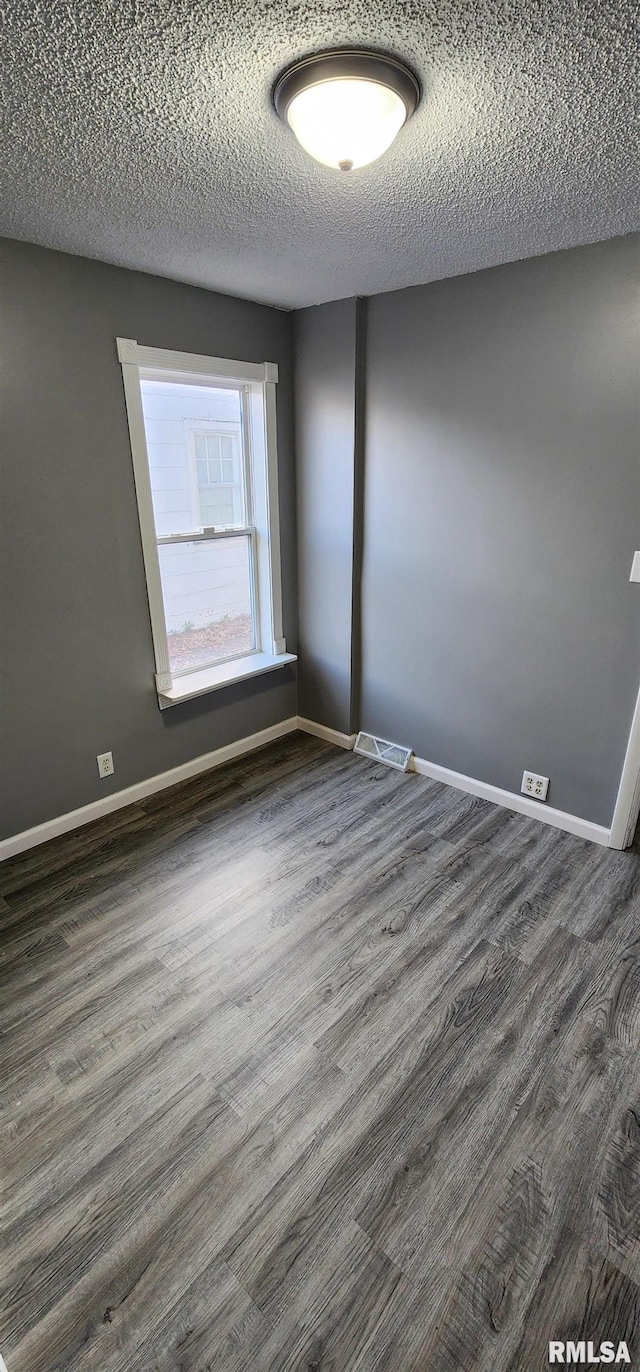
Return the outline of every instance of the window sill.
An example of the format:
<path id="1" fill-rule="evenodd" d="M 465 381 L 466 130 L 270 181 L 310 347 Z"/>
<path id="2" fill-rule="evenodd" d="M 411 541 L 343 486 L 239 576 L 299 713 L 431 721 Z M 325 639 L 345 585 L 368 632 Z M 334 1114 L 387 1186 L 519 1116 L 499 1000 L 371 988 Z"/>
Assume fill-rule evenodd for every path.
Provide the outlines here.
<path id="1" fill-rule="evenodd" d="M 214 666 L 176 679 L 172 687 L 165 691 L 158 691 L 159 708 L 164 709 L 172 705 L 273 670 L 296 661 L 296 655 L 286 652 L 276 656 L 266 653 L 255 653 L 244 658 Z"/>

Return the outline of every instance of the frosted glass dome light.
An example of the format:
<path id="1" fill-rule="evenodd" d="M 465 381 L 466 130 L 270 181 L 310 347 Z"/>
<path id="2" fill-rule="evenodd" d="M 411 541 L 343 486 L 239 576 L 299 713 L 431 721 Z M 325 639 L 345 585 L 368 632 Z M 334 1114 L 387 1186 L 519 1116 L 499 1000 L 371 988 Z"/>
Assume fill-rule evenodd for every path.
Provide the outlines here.
<path id="1" fill-rule="evenodd" d="M 320 83 L 303 91 L 292 100 L 287 113 L 287 120 L 302 147 L 319 162 L 336 169 L 349 170 L 363 166 L 375 160 L 390 146 L 406 119 L 406 108 L 400 97 L 388 88 L 367 80 L 334 80 Z"/>
<path id="2" fill-rule="evenodd" d="M 318 161 L 327 166 L 344 171 L 361 167 L 377 159 L 390 147 L 402 126 L 414 111 L 421 91 L 412 72 L 396 59 L 381 54 L 349 50 L 343 50 L 304 59 L 286 70 L 277 80 L 273 95 L 276 110 L 291 128 L 303 148 Z"/>

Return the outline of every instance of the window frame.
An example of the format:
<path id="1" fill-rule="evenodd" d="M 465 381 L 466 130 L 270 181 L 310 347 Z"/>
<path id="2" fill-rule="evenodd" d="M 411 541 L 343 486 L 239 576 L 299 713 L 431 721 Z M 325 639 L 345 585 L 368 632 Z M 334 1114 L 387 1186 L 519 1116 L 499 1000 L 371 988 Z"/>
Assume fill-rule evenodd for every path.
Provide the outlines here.
<path id="1" fill-rule="evenodd" d="M 131 339 L 117 338 L 117 353 L 122 369 L 155 661 L 154 680 L 160 708 L 296 661 L 295 654 L 287 653 L 282 622 L 282 585 L 280 551 L 276 417 L 277 365 L 271 362 L 251 363 L 144 346 Z M 172 675 L 158 549 L 160 543 L 244 536 L 248 525 L 226 531 L 210 528 L 164 536 L 156 532 L 141 386 L 144 379 L 205 386 L 236 386 L 243 391 L 242 420 L 245 430 L 240 448 L 244 450 L 247 510 L 252 522 L 256 635 L 259 646 L 248 653 L 204 668 Z M 200 516 L 198 489 L 194 492 Z"/>

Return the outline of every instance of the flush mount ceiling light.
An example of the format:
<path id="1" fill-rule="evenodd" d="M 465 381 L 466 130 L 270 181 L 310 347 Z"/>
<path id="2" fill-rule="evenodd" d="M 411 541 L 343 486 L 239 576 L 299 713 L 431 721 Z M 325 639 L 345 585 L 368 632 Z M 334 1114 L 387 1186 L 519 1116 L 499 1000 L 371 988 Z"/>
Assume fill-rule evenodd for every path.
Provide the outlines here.
<path id="1" fill-rule="evenodd" d="M 420 87 L 414 74 L 396 58 L 368 51 L 343 49 L 311 56 L 293 64 L 278 77 L 273 90 L 273 100 L 277 113 L 290 127 L 305 150 L 318 161 L 332 168 L 349 171 L 374 161 L 392 144 L 400 129 L 413 113 L 420 99 Z"/>

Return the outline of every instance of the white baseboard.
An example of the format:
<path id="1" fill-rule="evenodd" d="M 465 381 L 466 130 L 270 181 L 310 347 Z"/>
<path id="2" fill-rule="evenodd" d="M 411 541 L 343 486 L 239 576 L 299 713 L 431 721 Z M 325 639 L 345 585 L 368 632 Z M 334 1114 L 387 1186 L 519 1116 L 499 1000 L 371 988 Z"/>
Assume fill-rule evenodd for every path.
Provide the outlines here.
<path id="1" fill-rule="evenodd" d="M 297 730 L 300 726 L 297 716 L 288 719 L 161 773 L 1 841 L 0 846 L 0 862 L 55 837 L 70 831 L 182 781 L 214 768 Z"/>
<path id="2" fill-rule="evenodd" d="M 348 750 L 353 750 L 357 734 L 348 735 L 323 725 L 298 716 L 297 721 L 297 726 L 299 730 L 303 731 Z"/>
<path id="3" fill-rule="evenodd" d="M 8 838 L 0 841 L 0 862 L 38 845 L 203 772 L 210 770 L 297 730 L 308 733 L 347 750 L 353 749 L 356 735 L 348 735 L 300 716 L 293 716 L 288 719 L 121 790 Z M 538 803 L 531 799 L 474 779 L 413 755 L 410 768 L 416 772 L 601 845 L 610 847 L 611 831 L 597 824 Z"/>
<path id="4" fill-rule="evenodd" d="M 477 780 L 413 755 L 410 766 L 411 770 L 516 812 L 524 814 L 541 822 L 604 846 L 610 846 L 610 830 L 592 822 L 554 808 L 525 796 Z"/>

